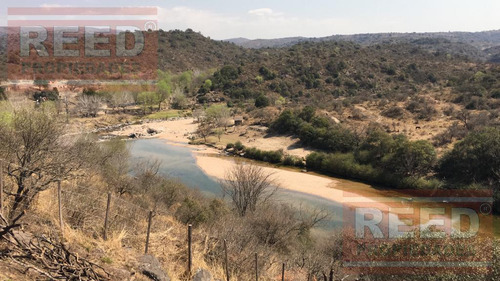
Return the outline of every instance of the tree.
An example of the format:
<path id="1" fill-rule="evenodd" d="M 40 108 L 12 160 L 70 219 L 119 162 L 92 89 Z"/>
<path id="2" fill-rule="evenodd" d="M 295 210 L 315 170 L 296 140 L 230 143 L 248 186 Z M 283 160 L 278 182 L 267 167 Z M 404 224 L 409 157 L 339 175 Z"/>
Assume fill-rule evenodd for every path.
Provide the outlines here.
<path id="1" fill-rule="evenodd" d="M 7 98 L 5 87 L 0 87 L 0 101 L 7 100 L 8 100 L 8 96 Z"/>
<path id="2" fill-rule="evenodd" d="M 102 101 L 101 97 L 94 95 L 82 95 L 77 99 L 78 109 L 83 117 L 96 117 L 102 103 Z"/>
<path id="3" fill-rule="evenodd" d="M 261 108 L 269 106 L 270 104 L 269 98 L 262 94 L 258 96 L 255 101 L 255 106 L 259 108 Z"/>
<path id="4" fill-rule="evenodd" d="M 215 132 L 218 138 L 219 142 L 221 141 L 221 137 L 224 133 L 224 130 L 220 128 L 219 128 L 215 130 Z"/>
<path id="5" fill-rule="evenodd" d="M 208 93 L 212 88 L 213 84 L 211 80 L 210 79 L 206 79 L 204 82 L 203 86 L 200 88 L 199 92 L 202 93 Z"/>
<path id="6" fill-rule="evenodd" d="M 433 146 L 429 142 L 424 140 L 414 141 L 409 141 L 402 137 L 396 140 L 396 148 L 394 153 L 388 156 L 388 160 L 386 160 L 387 166 L 390 171 L 404 177 L 421 177 L 427 175 L 435 165 L 437 157 Z"/>
<path id="7" fill-rule="evenodd" d="M 138 95 L 137 100 L 137 101 L 143 108 L 143 113 L 146 114 L 146 110 L 148 109 L 153 112 L 153 106 L 159 103 L 157 93 L 153 92 L 142 92 Z"/>
<path id="8" fill-rule="evenodd" d="M 182 91 L 176 89 L 176 90 L 173 96 L 172 103 L 172 107 L 176 109 L 186 109 L 188 106 L 188 100 L 185 94 L 181 92 Z"/>
<path id="9" fill-rule="evenodd" d="M 298 116 L 298 117 L 307 122 L 310 122 L 315 115 L 316 111 L 317 110 L 313 107 L 311 106 L 305 106 L 302 110 Z"/>
<path id="10" fill-rule="evenodd" d="M 128 92 L 124 91 L 122 92 L 111 93 L 111 96 L 109 100 L 110 105 L 114 108 L 117 107 L 121 107 L 123 111 L 126 107 L 134 102 L 132 94 Z"/>
<path id="11" fill-rule="evenodd" d="M 213 120 L 214 124 L 218 127 L 222 127 L 226 130 L 230 120 L 231 112 L 227 105 L 217 104 L 219 105 L 213 105 L 206 109 L 206 115 L 209 120 Z"/>
<path id="12" fill-rule="evenodd" d="M 91 157 L 93 149 L 92 143 L 86 138 L 80 138 L 73 136 L 64 137 L 64 127 L 55 114 L 47 111 L 32 109 L 23 109 L 14 112 L 11 122 L 0 124 L 0 157 L 4 162 L 7 178 L 13 185 L 7 185 L 5 192 L 8 196 L 7 200 L 10 201 L 7 220 L 0 222 L 0 237 L 19 225 L 19 221 L 30 207 L 38 194 L 52 186 L 56 182 L 74 178 L 76 172 L 85 167 Z"/>
<path id="13" fill-rule="evenodd" d="M 500 179 L 500 130 L 496 128 L 485 128 L 476 132 L 472 132 L 461 141 L 456 143 L 452 150 L 444 155 L 440 162 L 439 169 L 439 173 L 442 177 L 457 183 L 468 184 L 476 182 L 481 183 L 498 183 Z"/>
<path id="14" fill-rule="evenodd" d="M 157 87 L 157 92 L 156 90 L 157 97 L 158 107 L 159 111 L 161 109 L 161 105 L 165 100 L 169 98 L 172 92 L 172 88 L 168 81 L 166 80 L 162 80 L 158 82 Z"/>
<path id="15" fill-rule="evenodd" d="M 204 139 L 205 143 L 207 142 L 207 138 L 210 134 L 213 128 L 211 123 L 206 120 L 202 121 L 201 121 L 197 129 L 196 133 L 201 137 Z"/>
<path id="16" fill-rule="evenodd" d="M 195 118 L 197 122 L 199 122 L 205 117 L 205 113 L 204 109 L 200 108 L 198 108 L 194 110 L 192 114 L 194 118 Z"/>
<path id="17" fill-rule="evenodd" d="M 238 214 L 243 217 L 249 212 L 253 212 L 257 209 L 258 205 L 268 201 L 274 194 L 279 184 L 273 179 L 273 173 L 268 173 L 261 167 L 251 164 L 243 164 L 241 163 L 236 165 L 227 172 L 225 178 L 221 183 L 222 188 L 224 195 L 228 195 L 232 202 Z"/>

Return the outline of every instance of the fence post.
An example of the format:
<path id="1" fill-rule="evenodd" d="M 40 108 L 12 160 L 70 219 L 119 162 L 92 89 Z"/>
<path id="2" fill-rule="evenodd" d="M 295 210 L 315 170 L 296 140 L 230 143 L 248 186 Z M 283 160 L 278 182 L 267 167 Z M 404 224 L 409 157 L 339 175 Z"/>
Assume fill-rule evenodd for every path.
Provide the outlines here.
<path id="1" fill-rule="evenodd" d="M 3 196 L 4 190 L 3 192 L 4 187 L 3 174 L 3 164 L 4 163 L 0 162 L 0 215 L 3 216 Z"/>
<path id="2" fill-rule="evenodd" d="M 224 239 L 224 243 L 225 259 L 225 265 L 226 277 L 226 281 L 229 281 L 230 279 L 229 273 L 228 260 L 228 256 L 227 243 L 226 239 Z"/>
<path id="3" fill-rule="evenodd" d="M 283 261 L 282 268 L 282 281 L 285 281 L 285 264 Z"/>
<path id="4" fill-rule="evenodd" d="M 107 240 L 108 224 L 109 215 L 111 199 L 111 192 L 109 192 L 108 195 L 107 200 L 107 204 L 106 208 L 104 224 L 103 237 L 104 240 Z"/>
<path id="5" fill-rule="evenodd" d="M 65 97 L 65 103 L 66 119 L 66 123 L 69 123 L 69 115 L 68 100 L 66 95 Z"/>
<path id="6" fill-rule="evenodd" d="M 146 239 L 145 250 L 145 254 L 149 253 L 148 252 L 148 250 L 150 235 L 151 226 L 153 211 L 151 211 L 149 212 L 148 223 L 147 234 Z"/>
<path id="7" fill-rule="evenodd" d="M 61 181 L 59 180 L 57 181 L 58 197 L 58 205 L 59 219 L 61 234 L 62 237 L 64 237 L 64 227 L 62 209 L 62 196 L 61 185 Z"/>
<path id="8" fill-rule="evenodd" d="M 258 268 L 258 255 L 259 254 L 255 253 L 255 275 L 256 281 L 260 280 L 259 279 Z"/>
<path id="9" fill-rule="evenodd" d="M 189 276 L 191 276 L 192 270 L 192 224 L 189 224 L 188 227 L 188 272 Z"/>

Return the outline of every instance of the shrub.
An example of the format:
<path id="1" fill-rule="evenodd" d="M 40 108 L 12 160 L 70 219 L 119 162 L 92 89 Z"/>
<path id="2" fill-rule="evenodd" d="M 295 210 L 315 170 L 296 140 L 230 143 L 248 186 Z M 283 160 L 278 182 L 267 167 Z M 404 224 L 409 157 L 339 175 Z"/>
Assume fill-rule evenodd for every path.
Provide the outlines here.
<path id="1" fill-rule="evenodd" d="M 263 77 L 266 80 L 272 80 L 276 78 L 276 74 L 274 73 L 264 66 L 262 66 L 259 70 L 259 72 Z"/>
<path id="2" fill-rule="evenodd" d="M 261 108 L 269 106 L 270 104 L 269 98 L 262 94 L 261 94 L 256 98 L 255 102 L 255 106 L 258 108 Z"/>
<path id="3" fill-rule="evenodd" d="M 244 149 L 244 147 L 242 143 L 240 142 L 242 141 L 238 141 L 234 144 L 234 148 L 237 150 L 239 150 L 239 151 Z"/>
<path id="4" fill-rule="evenodd" d="M 7 100 L 8 99 L 6 93 L 5 89 L 4 87 L 0 87 L 0 101 L 5 100 Z"/>
<path id="5" fill-rule="evenodd" d="M 404 113 L 404 110 L 401 108 L 397 106 L 393 106 L 381 112 L 381 116 L 382 115 L 389 118 L 395 119 L 403 117 Z"/>
<path id="6" fill-rule="evenodd" d="M 290 155 L 286 155 L 283 159 L 283 165 L 290 166 L 302 167 L 303 166 L 303 162 L 302 159 L 296 156 Z"/>
<path id="7" fill-rule="evenodd" d="M 272 151 L 265 151 L 255 148 L 248 148 L 243 151 L 245 152 L 244 157 L 246 158 L 277 164 L 282 162 L 283 155 L 283 151 L 282 150 Z"/>

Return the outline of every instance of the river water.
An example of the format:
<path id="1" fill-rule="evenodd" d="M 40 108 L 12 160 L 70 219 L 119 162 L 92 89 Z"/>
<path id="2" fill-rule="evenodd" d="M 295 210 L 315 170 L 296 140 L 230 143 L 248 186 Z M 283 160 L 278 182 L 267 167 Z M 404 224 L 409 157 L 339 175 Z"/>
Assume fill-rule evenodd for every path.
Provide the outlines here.
<path id="1" fill-rule="evenodd" d="M 178 179 L 190 188 L 197 189 L 209 197 L 222 197 L 221 187 L 218 181 L 204 173 L 196 163 L 196 160 L 193 154 L 193 148 L 170 144 L 163 140 L 155 139 L 141 139 L 139 140 L 131 141 L 131 152 L 133 161 L 156 160 L 161 161 L 160 172 L 166 176 Z M 331 229 L 340 226 L 342 215 L 342 204 L 316 196 L 284 189 L 278 189 L 273 200 L 277 203 L 284 203 L 289 204 L 303 211 L 308 212 L 315 210 L 323 210 L 329 212 L 329 217 L 320 228 Z"/>

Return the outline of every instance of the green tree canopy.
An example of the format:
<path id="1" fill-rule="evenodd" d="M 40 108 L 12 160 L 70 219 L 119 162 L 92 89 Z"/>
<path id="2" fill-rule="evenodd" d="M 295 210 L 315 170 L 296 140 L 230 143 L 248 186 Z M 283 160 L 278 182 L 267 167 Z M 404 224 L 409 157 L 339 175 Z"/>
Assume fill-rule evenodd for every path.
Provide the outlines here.
<path id="1" fill-rule="evenodd" d="M 455 182 L 466 184 L 477 182 L 483 183 L 492 181 L 497 182 L 500 177 L 500 130 L 496 128 L 486 128 L 476 132 L 472 132 L 461 141 L 455 144 L 454 148 L 445 155 L 440 162 L 439 169 L 439 173 L 442 177 Z"/>

